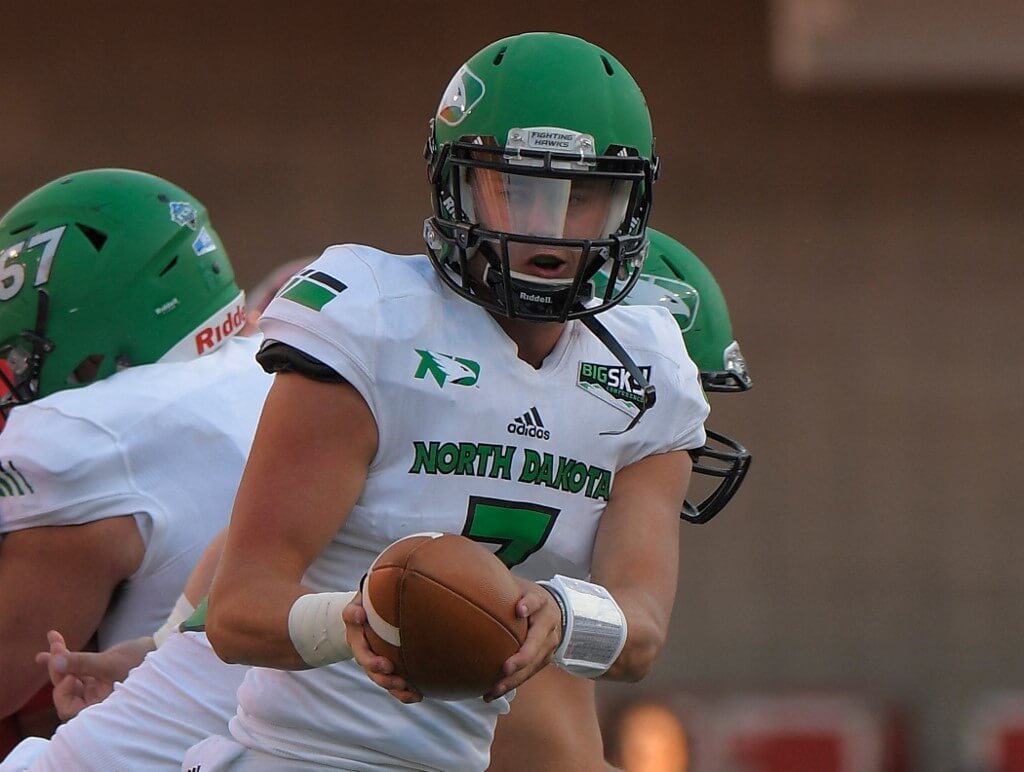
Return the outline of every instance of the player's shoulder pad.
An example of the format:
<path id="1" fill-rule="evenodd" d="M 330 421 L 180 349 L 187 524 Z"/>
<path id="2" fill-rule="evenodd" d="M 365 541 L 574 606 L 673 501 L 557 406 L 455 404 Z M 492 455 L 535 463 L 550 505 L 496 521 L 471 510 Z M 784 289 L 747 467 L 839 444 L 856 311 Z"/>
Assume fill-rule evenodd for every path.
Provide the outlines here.
<path id="1" fill-rule="evenodd" d="M 681 332 L 674 318 L 665 308 L 656 306 L 623 306 L 619 305 L 603 313 L 600 318 L 638 364 L 651 364 L 651 380 L 657 388 L 657 400 L 649 415 L 643 418 L 636 429 L 625 436 L 635 460 L 649 454 L 700 447 L 706 441 L 703 425 L 710 409 L 700 385 L 697 369 L 687 353 Z"/>
<path id="2" fill-rule="evenodd" d="M 598 317 L 625 349 L 634 355 L 649 359 L 653 357 L 667 360 L 678 365 L 692 365 L 685 348 L 683 337 L 673 316 L 663 307 L 646 305 L 626 306 L 620 304 L 603 313 Z"/>
<path id="3" fill-rule="evenodd" d="M 399 256 L 362 245 L 347 244 L 328 248 L 319 258 L 297 274 L 285 285 L 265 311 L 260 324 L 267 340 L 283 343 L 326 365 L 361 391 L 374 380 L 379 350 L 397 337 L 411 334 L 409 328 L 422 329 L 431 323 L 430 307 L 437 304 L 436 278 L 427 258 L 420 256 Z"/>
<path id="4" fill-rule="evenodd" d="M 343 312 L 344 308 L 355 306 L 372 306 L 382 301 L 418 293 L 430 293 L 430 273 L 423 271 L 425 260 L 417 256 L 400 256 L 362 245 L 346 244 L 328 247 L 319 258 L 293 276 L 278 293 L 266 311 L 273 315 L 280 313 L 285 301 L 305 307 L 317 312 Z"/>
<path id="5" fill-rule="evenodd" d="M 68 415 L 41 400 L 14 409 L 4 430 L 0 435 L 0 531 L 6 532 L 31 527 L 81 524 L 110 513 L 100 513 L 97 502 L 106 498 L 116 501 L 130 495 L 132 490 L 125 462 L 114 437 L 97 424 L 80 417 Z"/>

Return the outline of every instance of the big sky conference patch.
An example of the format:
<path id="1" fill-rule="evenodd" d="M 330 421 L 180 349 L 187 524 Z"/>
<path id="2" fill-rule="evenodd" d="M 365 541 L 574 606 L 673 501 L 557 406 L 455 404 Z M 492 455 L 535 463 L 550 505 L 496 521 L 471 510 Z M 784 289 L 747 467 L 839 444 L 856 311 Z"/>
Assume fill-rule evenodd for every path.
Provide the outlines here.
<path id="1" fill-rule="evenodd" d="M 636 415 L 646 400 L 640 385 L 636 383 L 625 367 L 618 365 L 611 365 L 581 361 L 579 369 L 577 386 L 593 396 L 632 417 Z M 638 367 L 646 379 L 650 380 L 651 365 Z"/>

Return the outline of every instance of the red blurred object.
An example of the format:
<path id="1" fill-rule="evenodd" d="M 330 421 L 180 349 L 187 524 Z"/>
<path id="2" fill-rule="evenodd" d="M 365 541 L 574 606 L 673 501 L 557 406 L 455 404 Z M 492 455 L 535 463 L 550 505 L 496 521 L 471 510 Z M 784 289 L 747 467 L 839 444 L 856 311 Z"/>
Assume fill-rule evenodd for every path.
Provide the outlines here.
<path id="1" fill-rule="evenodd" d="M 15 716 L 9 716 L 0 720 L 0 759 L 6 757 L 15 746 L 22 740 L 20 732 L 17 727 Z"/>
<path id="2" fill-rule="evenodd" d="M 732 750 L 736 762 L 746 768 L 760 772 L 823 772 L 831 770 L 838 772 L 843 769 L 843 739 L 834 732 L 792 732 L 778 731 L 770 734 L 737 738 Z"/>
<path id="3" fill-rule="evenodd" d="M 902 717 L 891 705 L 855 692 L 808 693 L 804 692 L 736 694 L 675 692 L 622 705 L 607 729 L 612 759 L 629 772 L 684 768 L 691 772 L 908 772 L 907 733 Z M 638 756 L 626 753 L 632 734 L 629 716 L 645 704 L 661 706 L 676 716 L 687 740 L 685 758 L 677 759 L 674 767 L 641 762 Z"/>
<path id="4" fill-rule="evenodd" d="M 981 698 L 972 709 L 967 719 L 964 738 L 965 756 L 965 768 L 969 770 L 984 770 L 988 772 L 1024 772 L 1024 692 L 995 692 Z"/>
<path id="5" fill-rule="evenodd" d="M 831 693 L 827 694 L 754 695 L 723 700 L 716 708 L 713 737 L 708 739 L 712 749 L 708 770 L 741 770 L 745 772 L 904 772 L 907 768 L 903 726 L 891 709 L 857 694 Z"/>

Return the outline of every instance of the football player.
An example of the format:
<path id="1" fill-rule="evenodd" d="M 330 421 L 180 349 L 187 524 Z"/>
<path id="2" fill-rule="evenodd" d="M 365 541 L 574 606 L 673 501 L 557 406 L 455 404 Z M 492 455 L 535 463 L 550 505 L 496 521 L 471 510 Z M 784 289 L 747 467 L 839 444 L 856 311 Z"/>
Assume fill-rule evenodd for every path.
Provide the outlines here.
<path id="1" fill-rule="evenodd" d="M 32 192 L 0 218 L 0 414 L 6 422 L 0 437 L 0 642 L 0 716 L 10 716 L 47 682 L 47 670 L 33 660 L 41 637 L 52 627 L 62 630 L 70 648 L 81 649 L 93 638 L 100 649 L 153 632 L 168 615 L 203 548 L 225 523 L 270 379 L 251 363 L 258 341 L 234 339 L 244 322 L 244 297 L 235 282 L 230 260 L 201 203 L 183 189 L 153 175 L 105 168 L 66 175 Z"/>
<path id="2" fill-rule="evenodd" d="M 671 311 L 685 340 L 687 351 L 698 367 L 705 392 L 739 392 L 751 388 L 752 382 L 735 337 L 724 296 L 711 271 L 684 245 L 651 227 L 647 231 L 651 246 L 640 280 L 623 302 L 628 305 L 660 305 Z M 591 772 L 604 766 L 601 732 L 598 722 L 593 681 L 572 677 L 559 668 L 547 667 L 520 687 L 510 713 L 498 721 L 491 756 L 490 772 L 515 772 L 523 768 L 523 748 L 544 748 L 544 752 L 532 758 L 529 766 L 532 770 L 558 772 Z M 693 503 L 688 499 L 679 515 L 688 522 L 705 523 L 721 511 L 741 485 L 749 466 L 751 456 L 739 442 L 707 429 L 708 444 L 693 453 L 696 484 L 704 477 L 715 482 L 708 493 Z"/>
<path id="3" fill-rule="evenodd" d="M 272 302 L 260 322 L 267 338 L 258 360 L 276 376 L 240 488 L 210 598 L 206 632 L 222 659 L 254 665 L 243 681 L 229 739 L 213 737 L 190 750 L 184 766 L 233 763 L 246 768 L 485 769 L 497 716 L 507 712 L 511 692 L 551 660 L 575 677 L 637 680 L 646 674 L 664 643 L 677 582 L 677 531 L 691 466 L 689 451 L 704 447 L 707 404 L 672 315 L 652 306 L 615 307 L 639 279 L 657 164 L 648 110 L 636 82 L 611 54 L 577 37 L 533 32 L 489 44 L 459 69 L 440 102 L 426 146 L 435 210 L 424 226 L 428 256 L 402 258 L 360 245 L 331 247 Z M 367 647 L 358 584 L 374 557 L 394 539 L 425 530 L 460 533 L 495 546 L 523 589 L 516 611 L 528 621 L 528 638 L 483 700 L 426 700 Z M 519 422 L 543 431 L 518 433 Z M 595 294 L 596 274 L 609 278 Z"/>
<path id="4" fill-rule="evenodd" d="M 34 770 L 111 769 L 139 765 L 149 769 L 173 768 L 185 748 L 206 733 L 227 732 L 227 723 L 235 711 L 235 692 L 242 678 L 241 666 L 223 664 L 206 643 L 201 613 L 185 624 L 185 635 L 169 637 L 155 654 L 125 682 L 108 704 L 59 729 L 49 749 L 36 758 Z M 740 388 L 749 388 L 750 380 L 733 335 L 725 300 L 711 273 L 695 255 L 670 237 L 649 228 L 650 250 L 641 278 L 623 302 L 629 305 L 663 305 L 673 314 L 708 392 L 721 388 L 715 384 L 733 380 Z M 543 741 L 544 757 L 535 763 L 552 770 L 594 770 L 601 766 L 601 741 L 591 680 L 575 678 L 556 668 L 547 667 L 520 688 L 510 714 L 499 721 L 491 754 L 491 769 L 522 769 L 522 748 Z M 68 720 L 84 707 L 101 701 L 155 646 L 152 637 L 98 653 L 68 652 L 59 634 L 50 633 L 52 655 L 65 657 L 59 670 L 51 666 L 55 702 L 62 719 Z M 702 460 L 709 452 L 723 453 L 707 447 L 696 453 L 695 469 L 720 482 L 715 495 L 683 508 L 705 522 L 721 509 L 742 480 L 749 458 L 742 446 L 709 430 L 707 437 L 718 436 L 727 455 L 713 467 Z M 207 592 L 222 542 L 218 537 L 204 553 L 184 593 L 194 606 Z M 272 297 L 291 275 L 281 273 L 266 292 L 254 292 L 252 297 Z M 98 761 L 91 739 L 104 737 L 102 762 Z M 28 766 L 12 759 L 3 772 L 20 772 Z M 289 263 L 293 274 L 305 266 Z"/>
<path id="5" fill-rule="evenodd" d="M 225 664 L 212 652 L 201 629 L 201 614 L 195 634 L 175 636 L 184 610 L 202 605 L 220 555 L 224 534 L 222 530 L 205 549 L 187 581 L 176 612 L 156 633 L 122 641 L 101 652 L 69 651 L 63 635 L 55 630 L 48 633 L 49 651 L 37 653 L 36 662 L 48 666 L 52 687 L 52 701 L 61 720 L 67 723 L 86 707 L 102 702 L 160 643 L 160 654 L 134 673 L 131 682 L 99 710 L 91 711 L 86 719 L 61 726 L 50 742 L 31 737 L 0 763 L 0 772 L 22 772 L 26 770 L 97 770 L 177 768 L 185 748 L 215 732 L 224 731 L 236 705 L 235 693 L 246 667 Z M 240 334 L 254 333 L 256 320 L 285 282 L 313 258 L 290 261 L 274 269 L 247 296 L 247 323 Z M 146 734 L 139 731 L 141 725 L 150 728 Z M 263 375 L 254 360 L 252 367 Z"/>

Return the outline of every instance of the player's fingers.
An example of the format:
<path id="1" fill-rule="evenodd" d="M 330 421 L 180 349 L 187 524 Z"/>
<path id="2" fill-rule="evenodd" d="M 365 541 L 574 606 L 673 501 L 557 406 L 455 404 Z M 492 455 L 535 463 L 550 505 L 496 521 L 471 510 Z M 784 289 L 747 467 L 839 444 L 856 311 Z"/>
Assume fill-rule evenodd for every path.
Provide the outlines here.
<path id="1" fill-rule="evenodd" d="M 375 684 L 393 694 L 396 698 L 405 703 L 419 702 L 423 696 L 410 687 L 402 677 L 393 675 L 394 669 L 393 663 L 387 658 L 375 654 L 370 647 L 365 635 L 366 614 L 361 602 L 361 593 L 357 593 L 353 600 L 342 610 L 342 618 L 346 625 L 346 639 L 353 652 L 354 658 Z"/>
<path id="2" fill-rule="evenodd" d="M 360 597 L 357 593 L 356 599 L 343 609 L 342 616 L 346 626 L 346 639 L 356 661 L 376 684 L 388 690 L 406 688 L 403 680 L 389 675 L 395 670 L 390 660 L 374 653 L 367 642 L 365 634 L 365 612 L 358 601 Z"/>
<path id="3" fill-rule="evenodd" d="M 36 653 L 34 660 L 36 664 L 47 666 L 49 663 L 51 655 L 50 655 L 49 651 L 41 651 Z"/>
<path id="4" fill-rule="evenodd" d="M 62 634 L 56 630 L 50 630 L 47 634 L 47 640 L 51 653 L 59 653 L 67 650 L 66 642 Z"/>
<path id="5" fill-rule="evenodd" d="M 351 601 L 342 609 L 342 617 L 346 624 L 354 624 L 361 625 L 366 623 L 366 613 L 362 603 L 362 592 L 357 592 Z"/>
<path id="6" fill-rule="evenodd" d="M 529 616 L 527 636 L 522 646 L 504 665 L 504 671 L 508 676 L 534 663 L 546 662 L 558 644 L 561 625 L 561 613 L 549 594 L 547 600 Z"/>
<path id="7" fill-rule="evenodd" d="M 550 659 L 550 652 L 554 650 L 554 645 L 543 648 L 548 653 L 530 658 L 528 652 L 521 661 L 517 658 L 524 654 L 523 649 L 512 658 L 505 663 L 506 676 L 501 679 L 490 691 L 483 696 L 485 701 L 489 702 L 500 697 L 517 688 L 549 663 Z"/>
<path id="8" fill-rule="evenodd" d="M 404 704 L 413 704 L 422 701 L 423 697 L 419 692 L 411 688 L 405 689 L 392 689 L 388 690 L 390 694 Z"/>
<path id="9" fill-rule="evenodd" d="M 552 599 L 550 593 L 542 587 L 534 582 L 517 578 L 517 582 L 522 590 L 522 594 L 516 605 L 517 616 L 521 618 L 528 618 L 544 607 Z"/>
<path id="10" fill-rule="evenodd" d="M 504 676 L 483 698 L 487 701 L 491 701 L 516 688 L 547 664 L 558 645 L 561 632 L 561 613 L 550 594 L 539 588 L 548 597 L 542 600 L 530 616 L 527 636 L 519 650 L 503 664 Z"/>
<path id="11" fill-rule="evenodd" d="M 346 623 L 346 638 L 356 661 L 363 669 L 372 674 L 387 674 L 393 672 L 393 665 L 387 658 L 376 655 L 370 648 L 365 636 L 363 624 Z"/>
<path id="12" fill-rule="evenodd" d="M 84 697 L 85 686 L 82 681 L 72 676 L 64 676 L 54 681 L 54 687 L 52 695 L 53 703 L 59 717 L 64 721 L 70 720 L 85 706 Z"/>
<path id="13" fill-rule="evenodd" d="M 106 681 L 113 681 L 120 680 L 122 674 L 120 665 L 102 653 L 84 652 L 66 652 L 68 653 L 54 657 L 56 667 L 62 672 L 82 678 L 88 677 Z"/>

